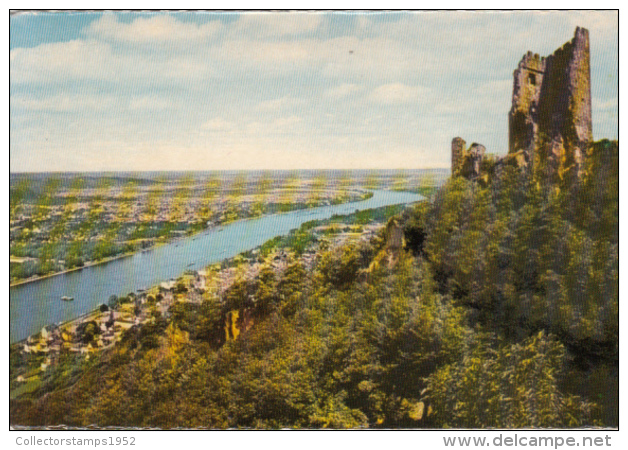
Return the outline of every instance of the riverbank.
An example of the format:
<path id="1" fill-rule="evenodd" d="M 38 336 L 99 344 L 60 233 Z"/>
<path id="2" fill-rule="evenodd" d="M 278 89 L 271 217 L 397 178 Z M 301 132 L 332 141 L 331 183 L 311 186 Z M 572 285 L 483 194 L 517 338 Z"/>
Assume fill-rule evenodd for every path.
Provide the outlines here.
<path id="1" fill-rule="evenodd" d="M 120 259 L 135 255 L 141 252 L 149 250 L 150 249 L 146 249 L 136 252 L 131 252 L 106 258 L 102 260 L 94 262 L 87 262 L 82 266 L 69 269 L 60 272 L 56 272 L 48 274 L 41 276 L 37 276 L 29 278 L 25 280 L 10 283 L 9 288 L 27 284 L 33 283 L 54 277 L 96 266 L 104 264 Z"/>

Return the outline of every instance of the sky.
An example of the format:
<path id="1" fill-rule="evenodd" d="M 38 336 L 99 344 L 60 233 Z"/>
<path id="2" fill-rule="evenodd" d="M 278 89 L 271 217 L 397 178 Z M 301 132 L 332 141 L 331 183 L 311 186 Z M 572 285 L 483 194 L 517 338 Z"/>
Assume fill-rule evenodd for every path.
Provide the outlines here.
<path id="1" fill-rule="evenodd" d="M 506 154 L 508 143 L 508 120 L 515 67 L 528 49 L 545 57 L 572 38 L 577 25 L 590 29 L 594 139 L 618 137 L 618 16 L 616 11 L 551 12 L 233 13 L 31 13 L 10 17 L 10 171 L 80 171 L 328 169 L 384 169 L 449 168 L 451 139 L 456 136 L 485 145 L 489 153 Z"/>

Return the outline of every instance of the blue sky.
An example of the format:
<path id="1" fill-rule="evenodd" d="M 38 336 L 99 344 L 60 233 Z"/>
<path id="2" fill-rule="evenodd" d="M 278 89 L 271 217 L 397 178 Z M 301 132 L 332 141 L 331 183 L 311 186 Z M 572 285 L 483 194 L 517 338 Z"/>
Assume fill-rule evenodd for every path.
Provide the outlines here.
<path id="1" fill-rule="evenodd" d="M 407 168 L 450 167 L 450 140 L 456 136 L 484 144 L 489 152 L 500 154 L 507 152 L 507 114 L 511 103 L 512 73 L 526 50 L 547 55 L 572 38 L 576 25 L 590 29 L 594 138 L 617 138 L 618 83 L 617 12 L 572 12 L 302 13 L 95 13 L 43 13 L 12 16 L 10 22 L 11 171 L 282 169 L 315 168 Z"/>

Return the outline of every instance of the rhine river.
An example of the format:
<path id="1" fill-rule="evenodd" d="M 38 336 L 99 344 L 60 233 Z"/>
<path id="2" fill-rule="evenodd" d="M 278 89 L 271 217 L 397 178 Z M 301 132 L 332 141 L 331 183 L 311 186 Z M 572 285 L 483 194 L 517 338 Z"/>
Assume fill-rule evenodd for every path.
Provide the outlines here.
<path id="1" fill-rule="evenodd" d="M 46 325 L 70 320 L 95 309 L 112 295 L 122 296 L 137 290 L 153 286 L 161 282 L 180 275 L 187 269 L 196 270 L 254 248 L 274 237 L 285 234 L 308 221 L 329 218 L 333 215 L 347 215 L 359 210 L 371 209 L 389 205 L 413 203 L 424 199 L 413 192 L 373 191 L 373 197 L 363 201 L 315 208 L 238 221 L 156 247 L 150 250 L 103 264 L 21 285 L 10 288 L 10 343 L 17 342 L 39 331 Z M 61 300 L 62 296 L 74 297 L 74 301 L 66 302 Z"/>

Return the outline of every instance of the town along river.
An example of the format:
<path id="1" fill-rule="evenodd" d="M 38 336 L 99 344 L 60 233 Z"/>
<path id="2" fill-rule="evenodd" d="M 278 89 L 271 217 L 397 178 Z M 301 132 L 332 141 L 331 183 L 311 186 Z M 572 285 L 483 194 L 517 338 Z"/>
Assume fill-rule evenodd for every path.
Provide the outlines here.
<path id="1" fill-rule="evenodd" d="M 187 269 L 198 270 L 208 265 L 257 247 L 273 237 L 285 234 L 308 221 L 329 218 L 333 215 L 346 215 L 358 211 L 390 205 L 411 203 L 424 199 L 420 195 L 407 192 L 381 191 L 373 191 L 373 197 L 363 201 L 296 211 L 234 222 L 196 235 L 174 241 L 147 251 L 99 265 L 89 267 L 10 288 L 10 343 L 17 342 L 39 331 L 46 325 L 70 320 L 95 309 L 112 295 L 120 296 L 155 285 L 160 282 L 180 275 Z M 74 297 L 74 301 L 61 301 L 63 296 Z"/>

